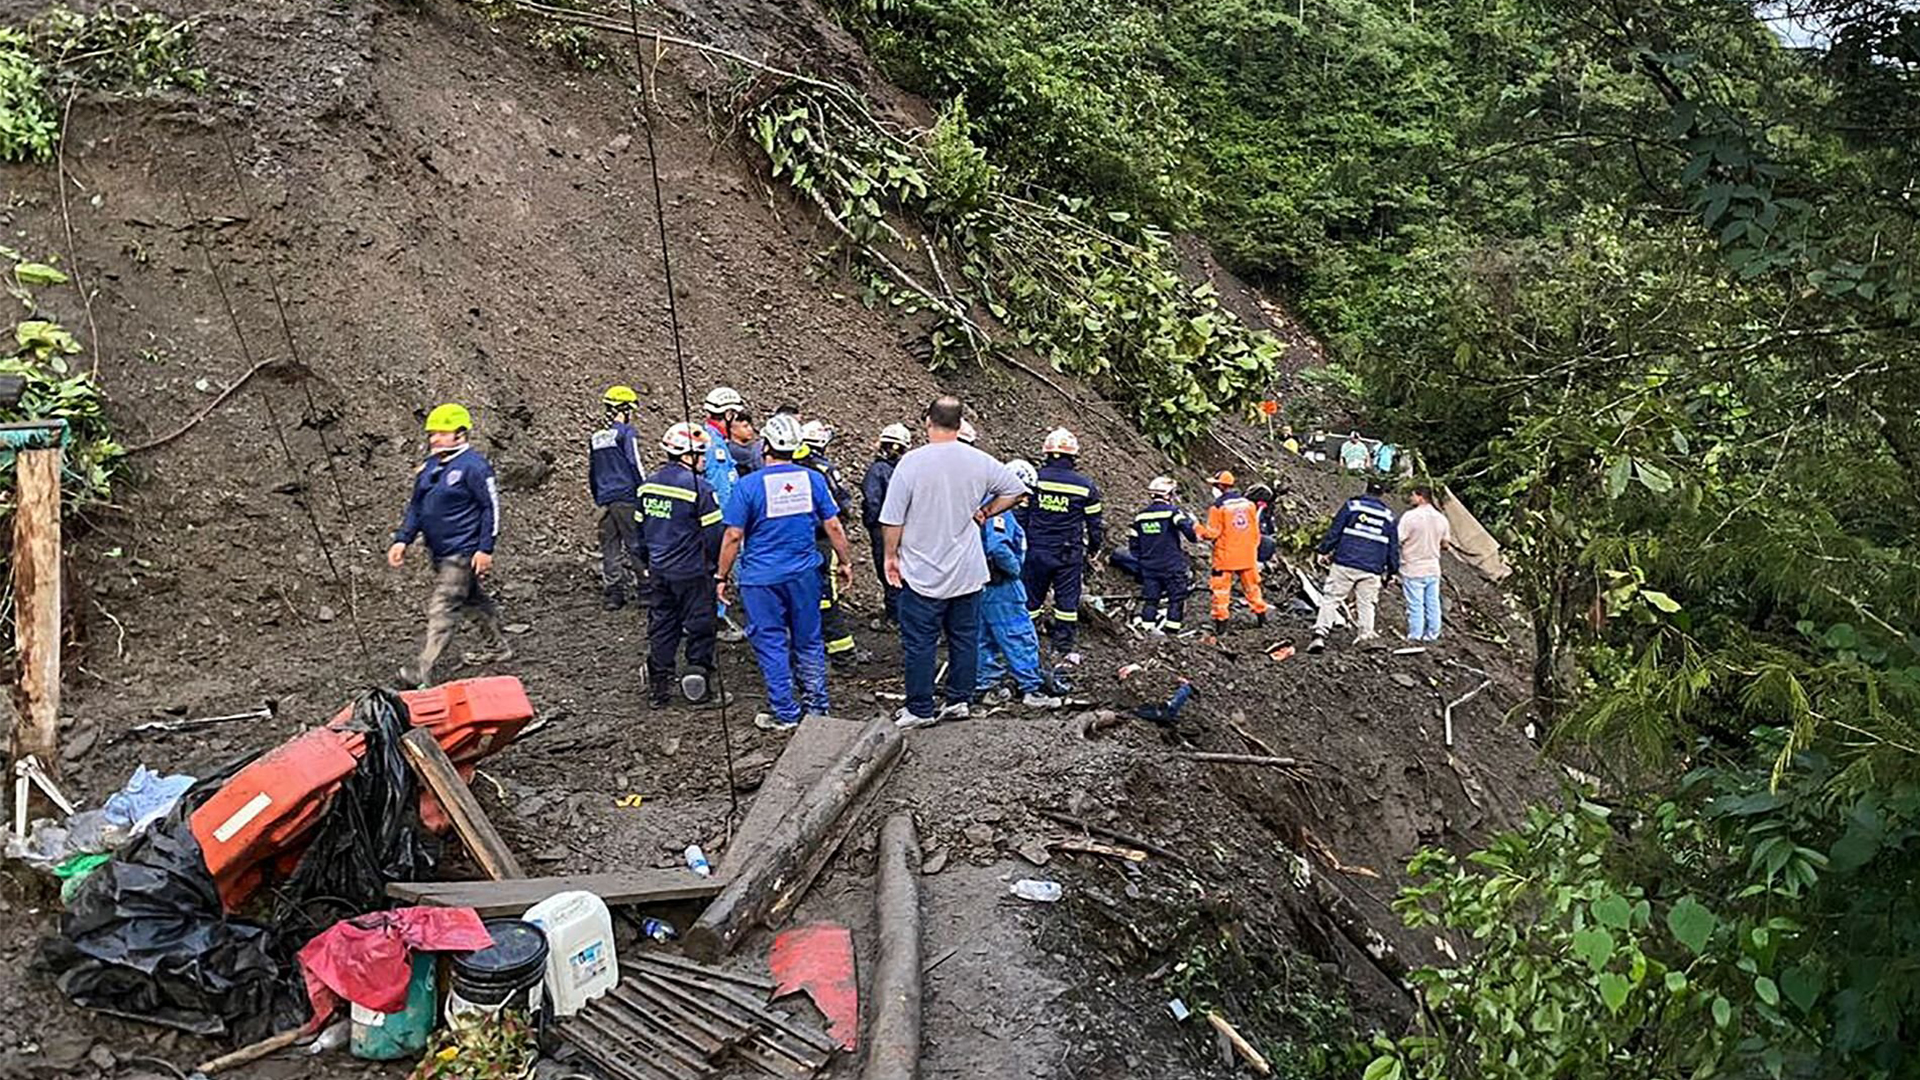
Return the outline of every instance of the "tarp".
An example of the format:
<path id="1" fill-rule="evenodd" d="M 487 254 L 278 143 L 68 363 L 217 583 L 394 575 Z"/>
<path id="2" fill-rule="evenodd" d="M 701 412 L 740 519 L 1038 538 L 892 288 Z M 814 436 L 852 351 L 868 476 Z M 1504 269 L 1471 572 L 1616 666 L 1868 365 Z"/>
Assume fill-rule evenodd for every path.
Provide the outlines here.
<path id="1" fill-rule="evenodd" d="M 491 947 L 493 940 L 475 909 L 418 906 L 371 913 L 338 922 L 309 941 L 298 954 L 315 1023 L 324 1023 L 342 999 L 377 1013 L 397 1013 L 405 1008 L 414 951 L 469 951 Z"/>
<path id="2" fill-rule="evenodd" d="M 1464 552 L 1472 552 L 1471 556 L 1463 553 L 1459 556 L 1491 580 L 1500 581 L 1511 575 L 1512 569 L 1502 555 L 1499 543 L 1478 521 L 1450 489 L 1443 489 L 1443 510 L 1450 523 L 1454 544 Z"/>

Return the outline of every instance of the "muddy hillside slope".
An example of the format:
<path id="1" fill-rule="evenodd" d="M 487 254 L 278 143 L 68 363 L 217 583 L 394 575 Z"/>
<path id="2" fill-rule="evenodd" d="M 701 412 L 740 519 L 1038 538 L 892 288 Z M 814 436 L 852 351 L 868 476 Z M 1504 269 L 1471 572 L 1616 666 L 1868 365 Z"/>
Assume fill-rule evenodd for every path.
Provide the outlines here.
<path id="1" fill-rule="evenodd" d="M 621 71 L 577 72 L 525 46 L 525 29 L 448 0 L 414 4 L 261 2 L 206 10 L 168 0 L 169 13 L 196 17 L 214 92 L 139 102 L 78 97 L 68 123 L 64 217 L 52 167 L 5 166 L 7 243 L 33 253 L 65 252 L 68 221 L 99 337 L 84 334 L 125 444 L 171 434 L 263 359 L 274 362 L 179 438 L 134 456 L 113 507 L 89 515 L 73 535 L 75 656 L 66 672 L 66 783 L 90 801 L 119 786 L 136 764 L 200 774 L 327 718 L 361 686 L 388 682 L 416 647 L 426 570 L 389 571 L 381 560 L 420 453 L 420 418 L 438 401 L 466 402 L 503 481 L 498 578 L 517 657 L 497 670 L 522 678 L 547 725 L 488 762 L 474 790 L 523 860 L 543 874 L 673 864 L 690 841 L 722 856 L 734 807 L 715 714 L 645 708 L 637 678 L 645 618 L 600 610 L 584 443 L 608 383 L 639 386 L 649 432 L 683 415 L 645 138 Z M 1400 1027 L 1410 1006 L 1386 967 L 1354 944 L 1341 919 L 1380 928 L 1412 963 L 1435 957 L 1435 940 L 1402 933 L 1385 904 L 1419 845 L 1469 843 L 1554 787 L 1509 713 L 1524 700 L 1527 635 L 1496 588 L 1453 565 L 1454 639 L 1420 656 L 1352 651 L 1270 660 L 1269 645 L 1304 642 L 1307 619 L 1284 602 L 1269 628 L 1153 644 L 1091 619 L 1075 694 L 1088 704 L 1051 715 L 1016 710 L 916 733 L 873 814 L 909 807 L 940 870 L 922 878 L 929 974 L 924 1076 L 1226 1076 L 1205 1025 L 1171 1018 L 1167 999 L 1218 1009 L 1289 1069 L 1354 1027 Z M 1028 455 L 1051 426 L 1073 426 L 1116 520 L 1132 513 L 1150 476 L 1172 471 L 1197 501 L 1204 467 L 1273 460 L 1262 432 L 1235 428 L 1190 468 L 1175 467 L 1068 379 L 1062 392 L 1000 367 L 935 377 L 912 357 L 913 329 L 862 304 L 811 210 L 769 189 L 754 153 L 713 109 L 729 73 L 686 50 L 668 51 L 655 86 L 660 179 L 691 398 L 725 381 L 765 412 L 788 401 L 837 425 L 839 461 L 857 472 L 881 425 L 913 418 L 943 388 L 966 396 L 990 450 Z M 0 1076 L 157 1076 L 145 1055 L 187 1068 L 215 1045 L 75 1010 L 29 962 L 58 913 L 45 893 L 8 878 L 0 900 Z M 675 32 L 860 84 L 907 122 L 925 110 L 875 78 L 852 43 L 807 3 L 692 0 L 642 16 Z M 862 564 L 853 600 L 870 662 L 834 684 L 836 713 L 869 719 L 900 689 L 898 646 L 866 625 L 876 606 L 872 570 Z M 829 866 L 800 916 L 848 922 L 870 944 L 872 829 L 863 824 Z M 1059 811 L 1152 841 L 1169 852 L 1135 865 L 1094 854 L 1023 857 L 1067 831 L 1040 811 Z M 750 726 L 759 684 L 744 646 L 725 646 L 722 670 L 740 698 L 727 720 L 737 759 L 764 767 L 781 743 Z M 1293 525 L 1325 516 L 1356 484 L 1296 460 L 1274 465 Z M 268 700 L 272 719 L 165 737 L 130 733 L 156 710 L 235 712 Z M 1200 691 L 1172 727 L 1127 718 L 1134 705 L 1164 699 L 1183 677 Z M 268 1060 L 241 1076 L 336 1076 L 361 1065 Z M 1066 901 L 1032 906 L 1007 895 L 1011 878 L 1060 880 Z M 1196 762 L 1193 750 L 1294 757 L 1292 770 Z M 1457 746 L 1441 745 L 1439 707 L 1481 682 L 1492 685 L 1456 714 Z M 68 327 L 88 325 L 77 293 L 59 288 L 41 299 Z M 1093 588 L 1124 610 L 1127 583 L 1104 571 Z M 1269 305 L 1221 280 L 1243 314 L 1259 320 Z M 6 0 L 0 15 L 18 22 L 38 7 Z"/>

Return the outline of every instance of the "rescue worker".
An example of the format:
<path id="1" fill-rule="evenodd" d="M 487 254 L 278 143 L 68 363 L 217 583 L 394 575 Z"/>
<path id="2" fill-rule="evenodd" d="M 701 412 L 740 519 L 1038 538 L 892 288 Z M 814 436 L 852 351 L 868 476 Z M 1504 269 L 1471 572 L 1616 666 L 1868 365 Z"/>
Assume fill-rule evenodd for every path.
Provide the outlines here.
<path id="1" fill-rule="evenodd" d="M 1177 484 L 1170 476 L 1157 476 L 1148 483 L 1149 504 L 1134 517 L 1129 532 L 1128 551 L 1141 579 L 1141 608 L 1135 627 L 1155 637 L 1183 630 L 1184 603 L 1190 587 L 1190 569 L 1183 542 L 1199 543 L 1192 519 L 1177 504 Z"/>
<path id="2" fill-rule="evenodd" d="M 478 620 L 486 645 L 463 656 L 469 665 L 509 661 L 514 654 L 503 635 L 497 605 L 482 584 L 491 572 L 499 518 L 498 490 L 492 466 L 468 441 L 473 422 L 466 407 L 450 403 L 433 408 L 424 425 L 430 449 L 417 474 L 401 526 L 394 532 L 386 559 L 391 568 L 403 566 L 406 549 L 416 537 L 424 535 L 435 580 L 428 600 L 425 642 L 416 663 L 399 671 L 402 683 L 419 687 L 429 686 L 435 665 L 464 615 Z"/>
<path id="3" fill-rule="evenodd" d="M 686 421 L 669 426 L 659 441 L 668 461 L 646 477 L 640 489 L 642 538 L 650 568 L 648 583 L 648 698 L 654 708 L 670 705 L 670 688 L 682 637 L 689 671 L 681 683 L 686 698 L 697 703 L 712 700 L 716 618 L 712 589 L 722 534 L 721 513 L 712 488 L 697 470 L 711 440 L 707 430 Z"/>
<path id="4" fill-rule="evenodd" d="M 1236 479 L 1231 472 L 1223 470 L 1210 479 L 1215 497 L 1206 522 L 1196 528 L 1199 536 L 1212 542 L 1211 578 L 1212 616 L 1216 633 L 1225 632 L 1230 622 L 1232 589 L 1236 578 L 1258 625 L 1265 625 L 1269 606 L 1262 597 L 1259 558 L 1260 537 L 1257 507 L 1235 489 Z"/>
<path id="5" fill-rule="evenodd" d="M 1393 513 L 1380 498 L 1385 489 L 1383 480 L 1368 479 L 1365 493 L 1343 504 L 1317 549 L 1323 554 L 1332 554 L 1331 563 L 1308 652 L 1321 652 L 1343 602 L 1350 593 L 1355 596 L 1358 610 L 1355 645 L 1367 645 L 1380 640 L 1375 628 L 1378 595 L 1384 582 L 1392 579 L 1399 572 L 1399 541 Z"/>
<path id="6" fill-rule="evenodd" d="M 816 530 L 816 546 L 820 555 L 821 601 L 822 628 L 829 664 L 842 672 L 871 659 L 871 653 L 858 648 L 840 591 L 835 582 L 839 568 L 823 526 Z M 842 507 L 850 506 L 851 495 L 845 486 L 842 475 L 826 453 L 835 432 L 831 426 L 818 419 L 802 424 L 802 442 L 808 453 L 799 463 L 823 475 L 836 504 Z"/>
<path id="7" fill-rule="evenodd" d="M 775 731 L 792 731 L 806 715 L 826 715 L 829 711 L 825 646 L 821 635 L 819 557 L 814 541 L 815 527 L 824 526 L 838 564 L 841 589 L 852 584 L 850 556 L 837 505 L 823 476 L 793 462 L 803 445 L 800 423 L 789 414 L 771 417 L 762 432 L 769 464 L 736 486 L 722 516 L 726 527 L 715 575 L 717 599 L 725 603 L 728 577 L 738 566 L 741 600 L 746 610 L 750 639 L 765 683 L 769 708 L 756 717 L 756 726 Z M 801 683 L 804 707 L 793 691 L 796 675 Z"/>
<path id="8" fill-rule="evenodd" d="M 899 622 L 898 614 L 899 588 L 888 581 L 884 569 L 884 536 L 879 517 L 896 464 L 911 445 L 911 435 L 905 424 L 893 423 L 883 428 L 879 436 L 875 458 L 864 473 L 862 483 L 862 523 L 868 535 L 876 575 L 883 589 L 884 620 L 875 619 L 869 628 L 877 631 L 889 627 L 897 629 Z"/>
<path id="9" fill-rule="evenodd" d="M 1089 551 L 1097 553 L 1105 543 L 1101 496 L 1094 482 L 1075 470 L 1075 460 L 1080 448 L 1077 438 L 1064 427 L 1050 432 L 1042 442 L 1043 465 L 1038 469 L 1034 495 L 1025 522 L 1029 550 L 1023 572 L 1028 611 L 1037 620 L 1050 592 L 1053 600 L 1053 624 L 1049 636 L 1059 662 L 1073 667 L 1082 659 L 1074 649 L 1085 565 Z"/>
<path id="10" fill-rule="evenodd" d="M 981 595 L 981 626 L 974 700 L 989 707 L 1010 700 L 1014 692 L 999 685 L 1010 674 L 1025 707 L 1049 709 L 1062 707 L 1064 699 L 1050 692 L 1040 669 L 1038 633 L 1026 609 L 1026 598 L 1021 576 L 1025 551 L 1025 534 L 1011 509 L 985 520 L 980 527 L 990 578 Z M 1030 491 L 1037 481 L 1037 471 L 1029 461 L 1017 459 L 1007 462 L 1007 467 Z"/>
<path id="11" fill-rule="evenodd" d="M 703 476 L 713 490 L 718 503 L 723 509 L 728 506 L 740 473 L 730 449 L 730 441 L 735 421 L 746 414 L 745 401 L 736 389 L 726 386 L 717 386 L 705 396 L 706 425 L 709 435 L 708 445 L 703 457 Z M 743 641 L 745 636 L 730 616 L 723 600 L 716 609 L 719 622 L 718 640 L 729 642 Z"/>
<path id="12" fill-rule="evenodd" d="M 647 553 L 640 541 L 638 517 L 638 491 L 644 471 L 638 449 L 637 434 L 632 422 L 639 397 L 631 386 L 614 385 L 602 397 L 607 426 L 593 432 L 589 440 L 589 487 L 600 513 L 598 524 L 603 584 L 603 607 L 610 611 L 625 607 L 629 581 L 635 586 L 635 603 L 641 603 Z"/>

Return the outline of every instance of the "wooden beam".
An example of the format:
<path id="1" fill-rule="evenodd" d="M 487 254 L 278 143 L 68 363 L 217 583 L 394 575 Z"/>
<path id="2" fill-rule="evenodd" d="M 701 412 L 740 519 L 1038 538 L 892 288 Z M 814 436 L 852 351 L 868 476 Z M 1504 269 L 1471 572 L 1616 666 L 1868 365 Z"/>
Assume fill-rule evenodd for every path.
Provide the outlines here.
<path id="1" fill-rule="evenodd" d="M 483 916 L 517 914 L 557 893 L 579 890 L 595 893 L 610 906 L 702 900 L 715 896 L 723 887 L 717 882 L 683 870 L 649 869 L 645 870 L 490 881 L 432 882 L 397 882 L 387 885 L 387 896 L 414 904 L 475 908 Z"/>
<path id="2" fill-rule="evenodd" d="M 472 793 L 430 731 L 424 728 L 414 728 L 403 737 L 402 742 L 409 764 L 446 810 L 456 832 L 486 874 L 494 880 L 517 879 L 525 876 L 516 858 L 479 806 Z"/>
<path id="3" fill-rule="evenodd" d="M 836 837 L 836 827 L 859 798 L 904 750 L 905 733 L 887 716 L 869 723 L 836 762 L 815 781 L 795 809 L 737 870 L 684 937 L 686 953 L 708 963 L 731 953 L 743 936 L 785 898 L 783 908 L 798 899 L 793 884 L 804 879 L 814 857 Z"/>
<path id="4" fill-rule="evenodd" d="M 860 1080 L 916 1080 L 921 1049 L 922 1009 L 921 923 L 918 888 L 920 857 L 918 837 L 911 813 L 903 812 L 890 816 L 881 830 L 875 896 L 879 943 L 870 997 L 872 1004 L 867 1053 Z"/>
<path id="5" fill-rule="evenodd" d="M 17 455 L 13 577 L 19 680 L 16 690 L 17 716 L 12 758 L 35 755 L 51 774 L 59 772 L 58 723 L 60 703 L 61 627 L 62 607 L 60 481 L 62 453 L 60 449 L 21 449 Z"/>

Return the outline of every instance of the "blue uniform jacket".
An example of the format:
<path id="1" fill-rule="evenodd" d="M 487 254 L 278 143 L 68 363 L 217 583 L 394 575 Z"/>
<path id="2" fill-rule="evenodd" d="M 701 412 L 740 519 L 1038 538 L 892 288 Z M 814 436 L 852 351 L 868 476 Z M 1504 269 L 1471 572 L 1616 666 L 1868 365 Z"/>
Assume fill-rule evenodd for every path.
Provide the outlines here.
<path id="1" fill-rule="evenodd" d="M 1129 533 L 1128 550 L 1136 560 L 1141 573 L 1166 576 L 1188 573 L 1189 563 L 1182 542 L 1199 543 L 1192 518 L 1171 502 L 1155 499 L 1134 517 Z"/>
<path id="2" fill-rule="evenodd" d="M 670 462 L 649 475 L 639 490 L 641 531 L 651 573 L 668 580 L 683 580 L 700 577 L 712 578 L 716 570 L 723 531 L 721 523 L 722 514 L 713 491 L 706 481 L 678 462 Z"/>
<path id="3" fill-rule="evenodd" d="M 722 508 L 727 507 L 739 475 L 738 468 L 730 451 L 726 434 L 719 425 L 709 422 L 707 428 L 710 442 L 703 458 L 703 475 Z"/>
<path id="4" fill-rule="evenodd" d="M 596 504 L 603 507 L 617 502 L 631 503 L 635 501 L 643 472 L 638 451 L 637 433 L 631 424 L 617 422 L 593 433 L 589 440 L 589 485 Z"/>
<path id="5" fill-rule="evenodd" d="M 1087 548 L 1100 549 L 1105 541 L 1100 492 L 1093 481 L 1074 470 L 1071 457 L 1055 457 L 1040 468 L 1025 522 L 1030 556 L 1053 565 L 1069 564 L 1084 558 Z"/>
<path id="6" fill-rule="evenodd" d="M 416 473 L 416 481 L 401 524 L 392 536 L 395 543 L 408 544 L 424 533 L 429 552 L 435 560 L 478 552 L 493 552 L 498 529 L 498 491 L 493 469 L 480 453 L 468 446 L 450 455 L 430 454 Z"/>
<path id="7" fill-rule="evenodd" d="M 1348 501 L 1337 514 L 1318 548 L 1321 553 L 1331 552 L 1336 564 L 1369 573 L 1380 574 L 1397 574 L 1399 570 L 1399 544 L 1393 513 L 1375 496 L 1363 495 Z"/>
<path id="8" fill-rule="evenodd" d="M 981 525 L 982 540 L 989 568 L 990 580 L 983 592 L 982 603 L 991 608 L 1017 608 L 1020 620 L 1027 620 L 1025 591 L 1021 577 L 1026 548 L 1026 535 L 1012 512 L 1003 512 Z"/>
<path id="9" fill-rule="evenodd" d="M 876 533 L 880 527 L 880 515 L 896 464 L 895 459 L 881 457 L 874 460 L 867 469 L 862 479 L 862 523 L 870 533 Z"/>

